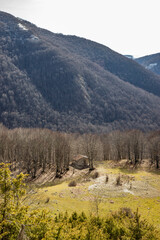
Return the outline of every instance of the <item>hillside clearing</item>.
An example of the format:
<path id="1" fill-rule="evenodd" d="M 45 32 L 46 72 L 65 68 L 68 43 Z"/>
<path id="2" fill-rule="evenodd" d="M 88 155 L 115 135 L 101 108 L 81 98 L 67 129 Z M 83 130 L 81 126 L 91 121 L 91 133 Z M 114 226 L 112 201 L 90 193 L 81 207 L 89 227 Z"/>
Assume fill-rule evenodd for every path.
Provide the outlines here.
<path id="1" fill-rule="evenodd" d="M 31 209 L 46 208 L 56 215 L 60 212 L 66 212 L 71 213 L 75 211 L 79 213 L 83 211 L 87 214 L 99 214 L 103 216 L 113 211 L 117 211 L 121 208 L 125 207 L 130 208 L 134 211 L 138 208 L 142 218 L 147 218 L 150 223 L 154 223 L 156 227 L 160 228 L 160 221 L 159 217 L 160 213 L 160 175 L 155 173 L 149 172 L 142 170 L 133 171 L 117 167 L 115 168 L 107 168 L 106 162 L 99 162 L 95 171 L 87 174 L 87 169 L 80 171 L 76 170 L 74 176 L 73 169 L 68 172 L 67 176 L 64 177 L 59 184 L 52 186 L 46 186 L 38 187 L 32 186 L 24 200 L 25 204 L 29 205 Z M 68 183 L 73 179 L 77 182 L 77 187 L 69 187 Z M 96 170 L 99 174 L 99 178 L 91 178 Z M 121 182 L 119 186 L 116 185 L 116 180 L 119 175 Z M 105 181 L 107 173 L 108 178 L 108 182 Z"/>

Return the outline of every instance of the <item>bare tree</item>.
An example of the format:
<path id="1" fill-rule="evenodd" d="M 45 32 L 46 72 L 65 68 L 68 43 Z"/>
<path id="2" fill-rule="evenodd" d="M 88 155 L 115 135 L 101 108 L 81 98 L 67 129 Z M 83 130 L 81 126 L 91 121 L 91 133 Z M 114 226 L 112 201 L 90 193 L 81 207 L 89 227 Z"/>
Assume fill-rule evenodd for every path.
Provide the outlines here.
<path id="1" fill-rule="evenodd" d="M 159 169 L 160 167 L 160 133 L 158 132 L 156 133 L 155 133 L 151 136 L 149 138 L 149 151 L 151 162 L 151 164 L 155 164 L 156 168 Z"/>
<path id="2" fill-rule="evenodd" d="M 83 136 L 83 140 L 82 144 L 84 153 L 88 158 L 89 162 L 89 169 L 92 170 L 94 169 L 94 162 L 97 158 L 98 152 L 99 143 L 100 143 L 98 136 L 90 134 L 84 134 Z"/>
<path id="3" fill-rule="evenodd" d="M 55 134 L 54 151 L 55 155 L 56 173 L 56 177 L 60 177 L 63 172 L 69 169 L 70 152 L 70 148 L 69 141 L 67 141 L 67 137 L 63 134 L 61 133 L 57 133 Z"/>
<path id="4" fill-rule="evenodd" d="M 101 135 L 101 139 L 103 151 L 103 159 L 106 160 L 110 160 L 110 153 L 111 149 L 109 148 L 111 148 L 109 136 L 108 134 L 104 134 L 106 135 Z"/>
<path id="5" fill-rule="evenodd" d="M 130 149 L 131 163 L 135 165 L 136 165 L 141 162 L 142 158 L 143 160 L 144 146 L 144 140 L 143 133 L 141 131 L 137 130 L 133 130 L 129 133 L 130 143 Z"/>

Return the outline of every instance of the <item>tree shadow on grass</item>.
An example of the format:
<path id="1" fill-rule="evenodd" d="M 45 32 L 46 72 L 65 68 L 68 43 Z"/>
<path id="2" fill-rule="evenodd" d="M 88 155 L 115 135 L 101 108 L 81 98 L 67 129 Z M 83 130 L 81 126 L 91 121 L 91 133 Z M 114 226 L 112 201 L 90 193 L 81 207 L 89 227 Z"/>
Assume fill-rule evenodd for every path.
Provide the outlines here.
<path id="1" fill-rule="evenodd" d="M 138 172 L 138 168 L 131 168 L 133 169 L 127 168 L 119 168 L 120 172 L 124 173 L 125 174 L 134 174 Z"/>

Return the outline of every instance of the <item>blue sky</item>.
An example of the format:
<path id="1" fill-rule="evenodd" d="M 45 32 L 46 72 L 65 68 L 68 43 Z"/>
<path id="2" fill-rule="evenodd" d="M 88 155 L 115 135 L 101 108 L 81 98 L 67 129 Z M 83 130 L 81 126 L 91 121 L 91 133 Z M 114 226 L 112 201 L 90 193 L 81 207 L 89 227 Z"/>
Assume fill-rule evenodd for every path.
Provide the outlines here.
<path id="1" fill-rule="evenodd" d="M 160 18 L 159 10 L 160 8 L 160 0 L 0 0 L 0 10 L 10 13 L 17 17 L 20 17 L 36 24 L 37 26 L 42 27 L 57 33 L 69 34 L 87 38 L 103 44 L 122 54 L 130 54 L 137 57 L 159 52 L 160 52 L 160 34 L 159 30 Z"/>

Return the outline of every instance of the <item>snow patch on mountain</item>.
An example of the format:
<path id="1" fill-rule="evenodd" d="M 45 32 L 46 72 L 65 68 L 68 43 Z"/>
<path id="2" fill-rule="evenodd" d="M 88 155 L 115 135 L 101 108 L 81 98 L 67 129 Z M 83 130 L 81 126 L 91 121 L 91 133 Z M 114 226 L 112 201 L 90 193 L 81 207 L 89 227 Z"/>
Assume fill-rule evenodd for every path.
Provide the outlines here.
<path id="1" fill-rule="evenodd" d="M 40 39 L 36 36 L 32 34 L 30 37 L 31 38 L 26 39 L 31 42 L 36 42 L 36 43 L 40 41 Z"/>
<path id="2" fill-rule="evenodd" d="M 154 68 L 156 65 L 157 67 L 157 63 L 153 63 L 149 64 L 147 67 L 146 65 L 146 69 L 150 70 Z"/>
<path id="3" fill-rule="evenodd" d="M 20 23 L 18 23 L 18 25 L 21 30 L 28 31 L 28 30 L 25 26 Z"/>
<path id="4" fill-rule="evenodd" d="M 33 35 L 31 35 L 31 39 L 34 40 L 39 40 L 39 38 L 37 36 Z"/>

